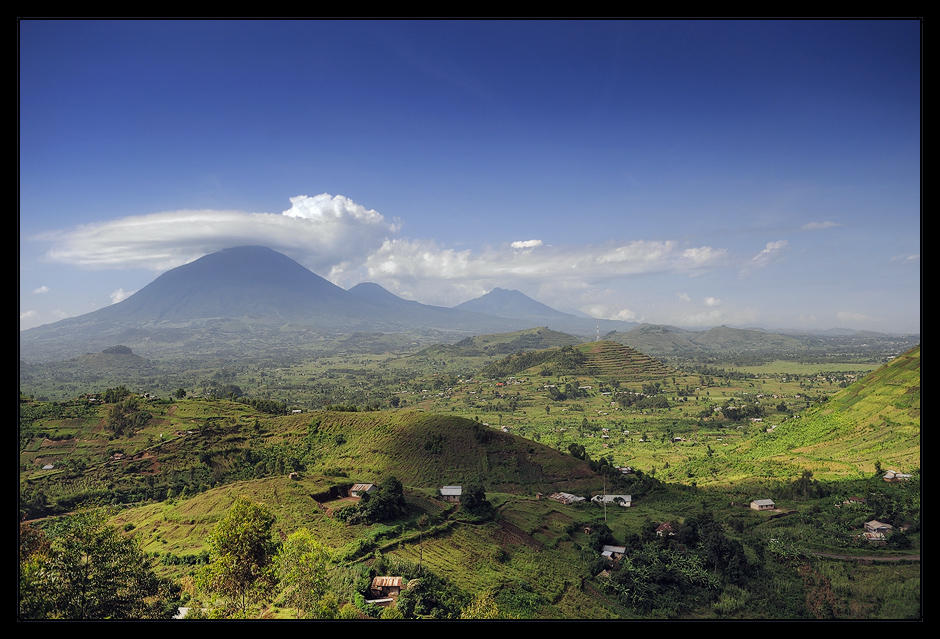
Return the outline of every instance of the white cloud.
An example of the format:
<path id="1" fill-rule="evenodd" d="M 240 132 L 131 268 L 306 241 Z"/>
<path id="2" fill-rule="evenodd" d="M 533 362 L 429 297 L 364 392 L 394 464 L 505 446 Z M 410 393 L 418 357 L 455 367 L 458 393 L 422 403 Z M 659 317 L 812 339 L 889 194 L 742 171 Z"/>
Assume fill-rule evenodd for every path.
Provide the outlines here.
<path id="1" fill-rule="evenodd" d="M 114 304 L 118 303 L 131 296 L 135 292 L 126 292 L 123 288 L 119 288 L 110 294 L 111 303 Z"/>
<path id="2" fill-rule="evenodd" d="M 772 263 L 782 259 L 782 253 L 789 245 L 788 240 L 781 240 L 774 242 L 768 242 L 763 250 L 751 259 L 740 272 L 740 277 L 746 277 L 753 269 L 762 268 Z"/>
<path id="3" fill-rule="evenodd" d="M 20 313 L 20 321 L 26 321 L 32 319 L 38 316 L 38 312 L 35 310 L 28 310 Z"/>
<path id="4" fill-rule="evenodd" d="M 591 316 L 600 319 L 631 321 L 637 321 L 638 317 L 637 313 L 627 308 L 621 308 L 619 309 L 614 306 L 602 304 L 595 304 L 586 306 L 579 309 Z"/>
<path id="5" fill-rule="evenodd" d="M 389 237 L 398 231 L 398 224 L 387 220 L 374 210 L 368 210 L 341 195 L 322 194 L 314 197 L 298 196 L 290 199 L 292 206 L 281 214 L 249 213 L 235 211 L 189 210 L 157 213 L 80 226 L 70 230 L 45 234 L 37 238 L 54 242 L 47 255 L 50 259 L 90 269 L 125 268 L 141 268 L 164 271 L 225 248 L 244 245 L 263 245 L 287 254 L 322 275 L 334 268 L 348 268 L 358 266 Z"/>
<path id="6" fill-rule="evenodd" d="M 234 246 L 264 245 L 289 256 L 320 275 L 345 288 L 363 281 L 374 281 L 404 298 L 448 307 L 484 294 L 496 286 L 537 291 L 546 302 L 576 307 L 604 318 L 636 319 L 639 302 L 633 294 L 627 304 L 622 281 L 653 274 L 693 276 L 721 269 L 742 269 L 741 274 L 779 259 L 789 244 L 784 240 L 768 243 L 758 255 L 748 258 L 733 255 L 725 248 L 705 245 L 692 246 L 673 240 L 634 240 L 583 245 L 551 245 L 540 239 L 517 240 L 483 248 L 457 248 L 444 246 L 431 239 L 397 237 L 401 224 L 344 196 L 326 194 L 290 197 L 290 208 L 277 214 L 208 210 L 183 210 L 128 217 L 57 231 L 35 238 L 50 242 L 49 259 L 88 269 L 149 269 L 160 272 L 188 263 L 206 254 Z M 703 293 L 676 293 L 686 303 Z M 130 295 L 119 289 L 112 294 L 112 303 Z"/>
<path id="7" fill-rule="evenodd" d="M 706 297 L 704 301 L 706 306 L 715 307 L 719 306 L 721 304 L 721 300 L 713 297 Z"/>
<path id="8" fill-rule="evenodd" d="M 825 221 L 821 222 L 812 222 L 805 224 L 800 228 L 803 230 L 818 230 L 831 228 L 841 226 L 841 224 L 829 221 Z"/>
<path id="9" fill-rule="evenodd" d="M 479 251 L 445 248 L 430 240 L 387 239 L 378 250 L 369 256 L 361 268 L 352 270 L 333 268 L 330 279 L 349 285 L 365 280 L 374 281 L 397 293 L 420 288 L 432 294 L 430 298 L 441 304 L 464 301 L 469 298 L 455 300 L 452 294 L 443 300 L 432 293 L 443 289 L 442 283 L 485 292 L 494 286 L 518 288 L 524 283 L 535 284 L 549 283 L 556 287 L 559 282 L 598 283 L 642 274 L 670 272 L 685 273 L 714 268 L 729 261 L 726 250 L 707 247 L 681 250 L 676 242 L 635 241 L 622 244 L 575 246 L 540 245 L 538 250 L 518 250 L 519 242 Z M 538 240 L 525 242 L 531 247 Z"/>
<path id="10" fill-rule="evenodd" d="M 904 254 L 891 257 L 891 261 L 917 262 L 920 258 L 920 254 Z"/>
<path id="11" fill-rule="evenodd" d="M 37 288 L 32 291 L 33 294 L 43 294 L 49 292 L 50 288 L 44 285 Z"/>

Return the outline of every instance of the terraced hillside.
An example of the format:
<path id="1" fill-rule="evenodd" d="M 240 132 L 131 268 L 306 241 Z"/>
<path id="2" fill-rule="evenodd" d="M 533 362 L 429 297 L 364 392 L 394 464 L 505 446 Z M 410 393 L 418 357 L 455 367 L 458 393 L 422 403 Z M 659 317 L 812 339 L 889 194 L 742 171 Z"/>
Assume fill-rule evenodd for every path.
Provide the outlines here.
<path id="1" fill-rule="evenodd" d="M 641 382 L 661 379 L 670 375 L 675 375 L 676 371 L 656 360 L 632 348 L 610 341 L 587 342 L 574 347 L 566 346 L 559 348 L 516 353 L 485 368 L 484 374 L 495 377 L 524 373 L 547 375 L 571 375 L 626 382 Z"/>
<path id="2" fill-rule="evenodd" d="M 602 378 L 614 379 L 624 382 L 646 381 L 658 379 L 675 374 L 674 370 L 655 359 L 630 347 L 611 341 L 600 341 L 584 344 L 578 348 L 587 355 L 587 365 L 596 371 L 596 375 Z"/>

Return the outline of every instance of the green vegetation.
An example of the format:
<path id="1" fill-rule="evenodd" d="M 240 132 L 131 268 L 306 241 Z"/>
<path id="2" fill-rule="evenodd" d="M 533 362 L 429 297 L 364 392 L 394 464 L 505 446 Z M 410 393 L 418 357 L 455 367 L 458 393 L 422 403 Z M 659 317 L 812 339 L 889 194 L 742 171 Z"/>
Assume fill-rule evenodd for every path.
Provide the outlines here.
<path id="1" fill-rule="evenodd" d="M 136 539 L 124 537 L 107 520 L 103 512 L 89 512 L 57 519 L 47 532 L 24 524 L 20 532 L 20 617 L 30 619 L 167 619 L 175 613 L 179 587 L 155 575 L 149 558 L 142 552 Z"/>
<path id="2" fill-rule="evenodd" d="M 294 618 L 520 618 L 916 619 L 920 617 L 920 348 L 913 348 L 873 371 L 859 351 L 816 368 L 807 363 L 736 368 L 731 361 L 692 362 L 677 370 L 611 340 L 574 345 L 540 329 L 408 352 L 339 354 L 277 363 L 194 362 L 184 377 L 169 375 L 159 395 L 116 378 L 96 392 L 53 403 L 19 395 L 20 515 L 28 521 L 21 533 L 21 618 L 97 618 L 104 606 L 76 605 L 54 589 L 70 582 L 39 569 L 54 557 L 65 575 L 70 535 L 99 545 L 105 556 L 88 559 L 111 571 L 118 556 L 133 557 L 135 569 L 117 580 L 137 595 L 133 608 L 111 604 L 110 617 L 167 617 L 183 602 L 193 617 Z M 403 589 L 388 608 L 370 603 L 374 576 L 401 576 Z M 874 519 L 893 526 L 883 545 L 863 538 L 864 524 Z M 591 496 L 631 495 L 634 507 L 590 503 Z M 464 487 L 459 506 L 437 496 L 444 484 Z M 561 491 L 588 499 L 568 506 L 548 497 Z M 612 561 L 600 555 L 604 545 L 625 547 L 624 556 Z M 379 491 L 351 498 L 356 483 L 374 483 Z M 774 499 L 771 512 L 751 510 L 752 499 Z M 911 476 L 892 483 L 881 478 L 889 468 Z M 137 357 L 117 350 L 107 357 Z"/>

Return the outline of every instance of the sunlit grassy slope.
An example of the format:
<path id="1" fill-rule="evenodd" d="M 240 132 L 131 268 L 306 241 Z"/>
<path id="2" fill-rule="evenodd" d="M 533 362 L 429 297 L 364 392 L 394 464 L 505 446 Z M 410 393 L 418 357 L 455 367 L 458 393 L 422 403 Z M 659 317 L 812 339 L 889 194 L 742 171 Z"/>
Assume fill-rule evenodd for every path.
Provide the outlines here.
<path id="1" fill-rule="evenodd" d="M 739 449 L 738 454 L 745 459 L 772 461 L 810 468 L 820 477 L 835 477 L 874 472 L 876 460 L 886 469 L 909 471 L 920 466 L 920 346 L 917 346 L 833 396 L 828 402 L 786 422 L 764 437 L 751 439 Z"/>

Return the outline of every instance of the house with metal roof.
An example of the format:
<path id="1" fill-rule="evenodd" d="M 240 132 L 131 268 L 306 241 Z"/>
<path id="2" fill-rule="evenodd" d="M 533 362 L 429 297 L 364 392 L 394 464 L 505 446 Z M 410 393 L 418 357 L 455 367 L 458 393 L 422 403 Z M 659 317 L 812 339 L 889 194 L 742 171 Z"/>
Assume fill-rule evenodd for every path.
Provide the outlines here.
<path id="1" fill-rule="evenodd" d="M 614 495 L 607 494 L 603 495 L 596 495 L 590 500 L 595 503 L 609 503 L 618 505 L 622 507 L 632 507 L 632 495 Z"/>
<path id="2" fill-rule="evenodd" d="M 439 491 L 440 497 L 446 501 L 455 503 L 459 503 L 462 492 L 462 486 L 443 486 Z"/>

